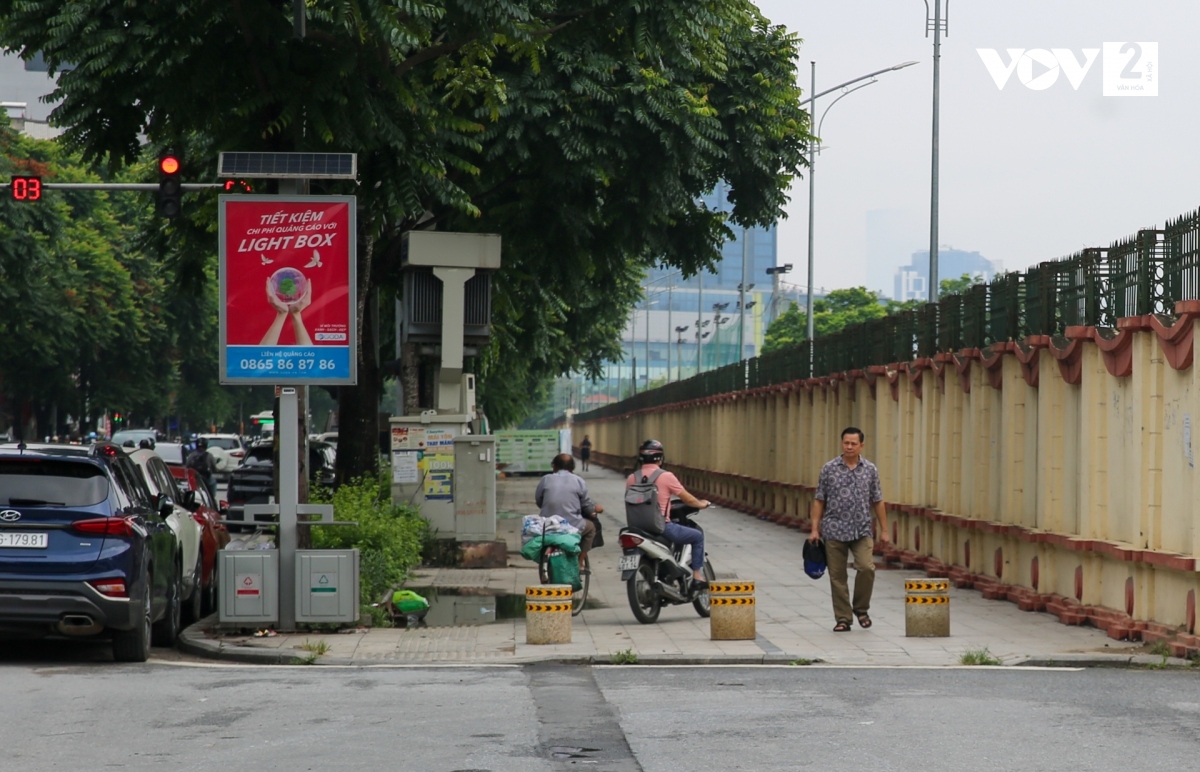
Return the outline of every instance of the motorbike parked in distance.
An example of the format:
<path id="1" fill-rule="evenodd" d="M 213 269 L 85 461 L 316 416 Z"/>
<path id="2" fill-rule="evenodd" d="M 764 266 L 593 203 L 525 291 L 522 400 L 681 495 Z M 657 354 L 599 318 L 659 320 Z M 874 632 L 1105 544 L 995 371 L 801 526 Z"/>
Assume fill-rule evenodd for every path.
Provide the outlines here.
<path id="1" fill-rule="evenodd" d="M 664 538 L 639 529 L 625 527 L 619 533 L 619 543 L 624 553 L 618 563 L 622 581 L 626 581 L 630 606 L 637 620 L 644 624 L 651 624 L 657 621 L 662 606 L 692 603 L 698 614 L 705 619 L 711 614 L 708 588 L 694 593 L 691 563 L 691 545 L 675 545 Z M 682 525 L 703 530 L 690 518 L 700 510 L 673 498 L 670 507 L 671 520 Z M 702 572 L 709 583 L 715 580 L 715 573 L 706 555 Z"/>

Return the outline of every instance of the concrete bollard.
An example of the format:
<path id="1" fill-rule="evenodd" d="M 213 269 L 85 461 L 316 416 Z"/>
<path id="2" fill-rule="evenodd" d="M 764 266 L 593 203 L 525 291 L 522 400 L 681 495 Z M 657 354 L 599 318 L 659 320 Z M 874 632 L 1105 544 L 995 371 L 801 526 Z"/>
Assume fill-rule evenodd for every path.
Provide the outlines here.
<path id="1" fill-rule="evenodd" d="M 526 643 L 533 645 L 571 643 L 572 599 L 573 591 L 570 585 L 547 584 L 526 587 Z"/>
<path id="2" fill-rule="evenodd" d="M 907 637 L 949 637 L 950 631 L 949 580 L 944 578 L 905 579 L 905 616 Z"/>
<path id="3" fill-rule="evenodd" d="M 709 585 L 710 607 L 710 640 L 752 640 L 756 638 L 756 612 L 754 592 L 754 582 L 714 582 Z"/>

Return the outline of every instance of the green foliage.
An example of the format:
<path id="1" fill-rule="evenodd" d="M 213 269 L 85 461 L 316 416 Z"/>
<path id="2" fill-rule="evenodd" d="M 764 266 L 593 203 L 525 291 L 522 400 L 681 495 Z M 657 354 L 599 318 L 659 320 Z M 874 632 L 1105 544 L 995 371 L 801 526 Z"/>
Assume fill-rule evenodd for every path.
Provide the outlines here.
<path id="1" fill-rule="evenodd" d="M 816 336 L 824 336 L 839 331 L 849 325 L 885 316 L 889 311 L 880 301 L 877 295 L 862 287 L 831 290 L 824 298 L 814 299 L 814 332 Z M 794 301 L 788 309 L 773 321 L 766 332 L 763 353 L 769 353 L 780 348 L 801 343 L 806 337 L 807 316 Z"/>
<path id="2" fill-rule="evenodd" d="M 789 664 L 793 666 L 808 666 L 813 664 L 817 660 L 806 658 L 798 658 L 789 662 Z"/>
<path id="3" fill-rule="evenodd" d="M 638 656 L 631 648 L 620 651 L 611 652 L 609 658 L 610 664 L 617 665 L 636 665 L 638 662 Z"/>
<path id="4" fill-rule="evenodd" d="M 968 666 L 998 666 L 1003 664 L 1001 660 L 992 655 L 987 647 L 969 649 L 962 654 L 960 658 L 960 664 Z"/>
<path id="5" fill-rule="evenodd" d="M 796 82 L 797 36 L 763 18 L 750 0 L 427 0 L 307 0 L 307 38 L 294 39 L 290 2 L 113 3 L 108 0 L 0 0 L 0 43 L 27 56 L 40 51 L 58 80 L 53 121 L 65 128 L 68 146 L 115 169 L 138 161 L 140 136 L 181 151 L 190 180 L 211 178 L 218 150 L 352 151 L 358 154 L 360 179 L 355 183 L 317 183 L 312 191 L 358 195 L 360 298 L 399 287 L 401 233 L 416 227 L 502 233 L 505 265 L 494 279 L 494 339 L 477 364 L 482 402 L 497 425 L 515 424 L 528 411 L 538 383 L 575 370 L 598 374 L 602 362 L 619 354 L 620 334 L 644 269 L 658 261 L 689 274 L 718 262 L 720 244 L 733 235 L 730 225 L 767 224 L 781 216 L 791 180 L 803 166 L 809 127 Z M 181 220 L 149 229 L 180 286 L 195 291 L 212 277 L 215 206 L 210 196 L 188 198 Z M 372 339 L 360 357 L 360 386 L 341 390 L 342 397 L 373 412 L 380 385 Z M 346 422 L 338 464 L 365 465 L 373 439 L 368 422 Z M 207 327 L 196 343 L 195 369 L 182 379 L 209 394 L 215 349 Z M 708 211 L 698 199 L 723 179 L 731 185 L 732 214 Z"/>
<path id="6" fill-rule="evenodd" d="M 428 537 L 428 523 L 411 507 L 391 503 L 390 489 L 385 478 L 363 476 L 332 491 L 321 489 L 313 492 L 313 502 L 333 504 L 335 519 L 345 522 L 357 522 L 356 526 L 312 526 L 312 546 L 318 549 L 358 549 L 360 553 L 360 605 L 369 607 L 388 591 L 400 585 L 407 577 L 410 570 L 420 562 L 424 544 Z"/>
<path id="7" fill-rule="evenodd" d="M 330 649 L 330 645 L 325 640 L 319 640 L 314 642 L 306 639 L 300 648 L 318 657 L 327 653 Z"/>

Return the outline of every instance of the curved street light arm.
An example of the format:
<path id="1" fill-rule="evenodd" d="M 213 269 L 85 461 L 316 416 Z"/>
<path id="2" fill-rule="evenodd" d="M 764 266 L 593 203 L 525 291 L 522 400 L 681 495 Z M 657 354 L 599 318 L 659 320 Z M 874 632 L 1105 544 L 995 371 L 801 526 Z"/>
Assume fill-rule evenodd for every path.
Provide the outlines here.
<path id="1" fill-rule="evenodd" d="M 845 90 L 825 108 L 818 123 L 817 132 L 817 137 L 821 137 L 821 127 L 828 112 L 835 104 L 843 98 L 856 91 L 878 82 L 878 80 L 873 78 L 872 80 L 857 86 Z M 819 138 L 818 140 L 818 148 L 819 146 Z"/>
<path id="2" fill-rule="evenodd" d="M 821 92 L 814 96 L 800 102 L 801 106 L 807 105 L 814 100 L 864 80 L 870 79 L 885 73 L 902 69 L 920 63 L 916 61 L 910 61 L 876 71 L 860 77 L 851 80 Z"/>

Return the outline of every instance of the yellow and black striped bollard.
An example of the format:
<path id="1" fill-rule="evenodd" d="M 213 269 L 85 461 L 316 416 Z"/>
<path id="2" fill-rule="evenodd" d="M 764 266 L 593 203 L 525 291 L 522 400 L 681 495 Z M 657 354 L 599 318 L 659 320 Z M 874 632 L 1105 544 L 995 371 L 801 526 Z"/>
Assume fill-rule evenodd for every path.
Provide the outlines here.
<path id="1" fill-rule="evenodd" d="M 526 642 L 533 645 L 567 643 L 571 642 L 572 599 L 573 591 L 570 585 L 547 584 L 543 585 L 528 586 L 526 592 Z"/>
<path id="2" fill-rule="evenodd" d="M 709 587 L 710 603 L 710 640 L 753 640 L 756 636 L 756 608 L 754 592 L 755 584 L 751 581 L 711 582 Z"/>
<path id="3" fill-rule="evenodd" d="M 950 632 L 949 580 L 944 578 L 905 579 L 905 617 L 907 637 L 948 637 Z"/>

